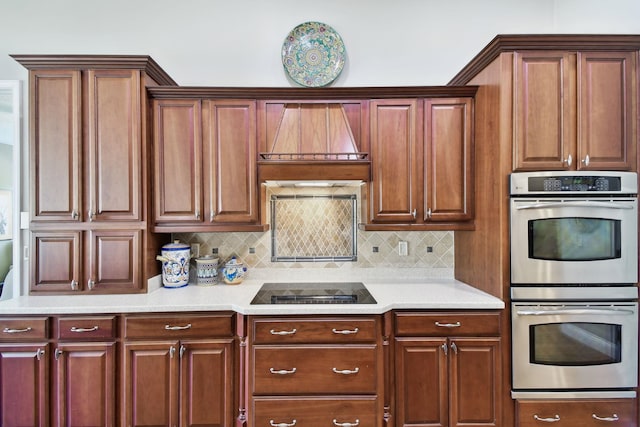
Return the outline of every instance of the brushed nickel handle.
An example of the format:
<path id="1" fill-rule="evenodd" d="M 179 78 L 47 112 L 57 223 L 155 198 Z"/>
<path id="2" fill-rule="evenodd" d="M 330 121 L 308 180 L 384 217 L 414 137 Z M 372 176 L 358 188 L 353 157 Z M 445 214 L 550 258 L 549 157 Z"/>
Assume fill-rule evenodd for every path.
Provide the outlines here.
<path id="1" fill-rule="evenodd" d="M 597 415 L 594 413 L 593 415 L 592 413 L 592 418 L 600 421 L 613 422 L 617 421 L 619 420 L 619 416 L 616 414 L 612 414 L 612 416 L 608 417 L 601 417 Z"/>
<path id="2" fill-rule="evenodd" d="M 411 213 L 411 214 L 414 220 L 415 218 L 416 220 L 417 214 L 417 210 L 414 208 L 412 212 Z M 430 215 L 430 208 L 429 210 L 429 217 Z"/>
<path id="3" fill-rule="evenodd" d="M 572 164 L 572 160 L 573 162 L 572 156 L 570 153 L 565 160 L 562 162 L 565 163 L 569 168 Z"/>
<path id="4" fill-rule="evenodd" d="M 199 220 L 200 220 L 200 210 L 196 210 L 195 213 L 196 219 Z"/>
<path id="5" fill-rule="evenodd" d="M 436 320 L 435 325 L 439 327 L 450 328 L 456 328 L 461 326 L 461 322 L 449 323 L 442 323 Z"/>
<path id="6" fill-rule="evenodd" d="M 297 331 L 297 329 L 295 328 L 287 331 L 277 331 L 273 329 L 270 330 L 270 334 L 274 335 L 283 336 L 294 335 Z"/>
<path id="7" fill-rule="evenodd" d="M 333 420 L 333 424 L 338 427 L 354 427 L 359 425 L 359 419 L 356 419 L 354 423 L 348 422 L 341 423 L 334 419 Z"/>
<path id="8" fill-rule="evenodd" d="M 584 166 L 589 166 L 590 160 L 590 156 L 587 154 L 583 160 L 582 158 L 582 164 L 583 162 Z"/>
<path id="9" fill-rule="evenodd" d="M 270 425 L 273 427 L 291 427 L 296 425 L 296 421 L 295 419 L 290 423 L 283 422 L 279 423 L 274 422 L 274 420 L 270 420 Z"/>
<path id="10" fill-rule="evenodd" d="M 176 350 L 174 346 L 171 346 L 169 350 L 169 354 L 170 358 L 174 358 Z"/>
<path id="11" fill-rule="evenodd" d="M 96 215 L 95 216 L 95 211 L 93 209 L 89 209 L 88 212 L 88 217 L 90 221 L 92 221 L 94 220 Z"/>
<path id="12" fill-rule="evenodd" d="M 332 329 L 332 332 L 335 334 L 349 335 L 356 334 L 360 331 L 359 330 L 357 327 L 351 330 L 339 330 L 335 328 Z"/>
<path id="13" fill-rule="evenodd" d="M 21 328 L 8 328 L 8 327 L 3 329 L 3 333 L 13 334 L 20 333 L 24 333 L 29 332 L 33 329 L 31 327 Z"/>
<path id="14" fill-rule="evenodd" d="M 76 280 L 72 280 L 70 284 L 71 290 L 75 291 L 78 290 L 78 282 Z"/>
<path id="15" fill-rule="evenodd" d="M 45 353 L 44 349 L 38 348 L 36 352 L 36 357 L 38 361 L 40 361 L 44 355 Z"/>
<path id="16" fill-rule="evenodd" d="M 215 217 L 215 213 L 212 211 L 211 210 L 210 217 L 209 221 L 212 222 L 213 222 Z"/>
<path id="17" fill-rule="evenodd" d="M 281 370 L 277 370 L 273 368 L 270 368 L 269 370 L 271 374 L 284 375 L 290 375 L 295 373 L 297 369 L 295 367 L 290 370 L 283 369 Z"/>
<path id="18" fill-rule="evenodd" d="M 182 346 L 181 344 L 179 354 L 179 355 L 181 359 L 186 351 L 186 348 L 183 344 Z"/>
<path id="19" fill-rule="evenodd" d="M 54 353 L 54 356 L 55 360 L 59 360 L 59 359 L 63 353 L 63 351 L 57 348 L 56 349 Z"/>
<path id="20" fill-rule="evenodd" d="M 346 369 L 344 370 L 338 370 L 336 367 L 332 368 L 332 371 L 337 374 L 348 375 L 356 374 L 359 372 L 359 368 L 357 366 L 355 369 L 351 370 Z"/>
<path id="21" fill-rule="evenodd" d="M 95 287 L 95 280 L 91 279 L 90 278 L 87 282 L 88 289 L 93 290 Z"/>
<path id="22" fill-rule="evenodd" d="M 441 347 L 443 351 L 445 356 L 449 355 L 448 354 L 448 347 L 446 343 L 445 343 L 441 345 Z"/>
<path id="23" fill-rule="evenodd" d="M 560 416 L 556 414 L 554 417 L 550 418 L 539 417 L 536 413 L 535 415 L 534 413 L 533 418 L 538 421 L 550 423 L 559 422 L 560 420 Z"/>
<path id="24" fill-rule="evenodd" d="M 78 219 L 79 215 L 78 211 L 75 208 L 71 213 L 71 218 L 74 220 Z"/>
<path id="25" fill-rule="evenodd" d="M 79 333 L 93 332 L 98 330 L 100 328 L 97 325 L 90 328 L 79 328 L 74 326 L 70 328 L 70 332 Z"/>
<path id="26" fill-rule="evenodd" d="M 165 325 L 164 329 L 167 330 L 172 331 L 187 330 L 193 327 L 191 323 L 188 324 L 183 326 L 179 326 Z"/>
<path id="27" fill-rule="evenodd" d="M 453 354 L 458 354 L 458 349 L 456 344 L 454 343 L 456 342 L 452 342 L 450 346 L 452 350 L 455 353 Z"/>

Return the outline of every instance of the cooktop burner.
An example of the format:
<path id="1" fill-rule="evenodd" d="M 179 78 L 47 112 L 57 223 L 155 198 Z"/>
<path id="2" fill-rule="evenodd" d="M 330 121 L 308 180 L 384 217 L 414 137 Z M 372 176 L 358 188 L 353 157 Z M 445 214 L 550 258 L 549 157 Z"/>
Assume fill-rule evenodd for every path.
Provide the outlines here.
<path id="1" fill-rule="evenodd" d="M 264 283 L 251 302 L 253 305 L 262 304 L 376 304 L 376 301 L 366 288 L 363 283 L 359 282 L 276 282 L 272 283 Z"/>

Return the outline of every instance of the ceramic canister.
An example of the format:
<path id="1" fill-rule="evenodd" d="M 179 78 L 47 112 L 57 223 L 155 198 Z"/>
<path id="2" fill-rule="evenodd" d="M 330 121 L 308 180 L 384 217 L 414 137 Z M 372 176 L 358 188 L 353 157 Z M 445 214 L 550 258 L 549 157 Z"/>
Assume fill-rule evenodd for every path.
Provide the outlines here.
<path id="1" fill-rule="evenodd" d="M 162 278 L 164 287 L 173 288 L 182 287 L 188 285 L 189 278 L 190 246 L 177 240 L 172 243 L 164 245 L 161 251 L 161 255 L 157 256 L 157 260 L 162 261 Z"/>
<path id="2" fill-rule="evenodd" d="M 195 259 L 196 265 L 196 281 L 198 285 L 211 285 L 216 283 L 218 264 L 218 258 L 214 258 L 212 255 L 208 255 L 203 257 Z"/>

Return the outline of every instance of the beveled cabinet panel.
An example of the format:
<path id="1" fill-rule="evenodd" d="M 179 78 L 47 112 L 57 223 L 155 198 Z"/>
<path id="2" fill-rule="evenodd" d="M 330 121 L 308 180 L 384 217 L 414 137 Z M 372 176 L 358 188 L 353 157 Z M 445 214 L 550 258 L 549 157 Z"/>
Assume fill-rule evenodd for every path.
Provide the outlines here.
<path id="1" fill-rule="evenodd" d="M 59 291 L 66 292 L 78 290 L 80 285 L 79 281 L 83 274 L 81 254 L 82 248 L 82 231 L 33 231 L 31 235 L 31 260 L 34 264 L 31 269 L 30 292 L 36 292 Z"/>
<path id="2" fill-rule="evenodd" d="M 38 70 L 30 73 L 30 168 L 31 221 L 80 221 L 82 202 L 81 183 L 82 129 L 81 71 L 76 70 Z"/>
<path id="3" fill-rule="evenodd" d="M 111 230 L 94 230 L 88 233 L 87 255 L 89 262 L 87 267 L 88 275 L 86 279 L 88 288 L 92 291 L 111 290 L 133 290 L 137 288 L 141 278 L 142 252 L 141 248 L 143 231 L 139 229 L 128 230 L 109 229 Z"/>

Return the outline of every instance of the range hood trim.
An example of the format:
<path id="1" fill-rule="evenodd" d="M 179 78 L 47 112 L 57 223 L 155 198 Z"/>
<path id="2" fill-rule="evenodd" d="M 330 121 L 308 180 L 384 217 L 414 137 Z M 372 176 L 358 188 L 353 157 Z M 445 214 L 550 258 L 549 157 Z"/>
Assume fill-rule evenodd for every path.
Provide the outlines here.
<path id="1" fill-rule="evenodd" d="M 299 160 L 285 161 L 280 160 L 276 161 L 258 161 L 258 179 L 261 184 L 267 181 L 360 181 L 369 182 L 371 179 L 371 165 L 369 160 L 361 160 L 311 161 Z"/>

